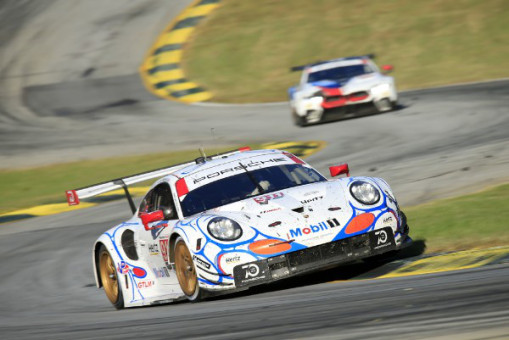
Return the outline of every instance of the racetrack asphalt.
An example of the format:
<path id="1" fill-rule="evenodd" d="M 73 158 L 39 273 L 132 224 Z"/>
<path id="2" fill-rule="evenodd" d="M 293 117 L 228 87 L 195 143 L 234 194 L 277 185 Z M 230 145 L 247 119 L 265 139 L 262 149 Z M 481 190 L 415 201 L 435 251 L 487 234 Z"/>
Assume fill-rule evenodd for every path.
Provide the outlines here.
<path id="1" fill-rule="evenodd" d="M 329 165 L 347 161 L 354 175 L 372 175 L 386 178 L 402 203 L 408 205 L 473 191 L 508 180 L 509 149 L 508 80 L 401 93 L 400 108 L 394 112 L 299 129 L 292 125 L 287 104 L 187 106 L 154 98 L 142 88 L 135 70 L 147 48 L 167 21 L 189 2 L 140 1 L 124 5 L 99 1 L 81 1 L 79 11 L 70 11 L 66 1 L 2 2 L 14 6 L 0 13 L 2 25 L 12 24 L 16 34 L 7 38 L 3 34 L 0 80 L 0 153 L 2 169 L 89 158 L 195 147 L 206 145 L 243 144 L 247 141 L 324 140 L 329 146 L 307 160 L 325 174 Z M 166 338 L 233 339 L 257 338 L 350 339 L 378 338 L 405 339 L 500 339 L 509 338 L 509 266 L 504 263 L 468 270 L 377 280 L 328 282 L 349 277 L 338 269 L 270 286 L 250 292 L 196 304 L 182 302 L 158 307 L 114 311 L 101 290 L 94 288 L 90 257 L 93 241 L 105 230 L 129 216 L 127 202 L 111 202 L 92 208 L 2 225 L 0 229 L 0 260 L 3 266 L 0 281 L 0 333 L 2 339 Z M 91 57 L 78 59 L 74 64 L 67 62 L 80 51 Z M 56 46 L 48 56 L 38 53 L 45 45 Z M 92 66 L 96 71 L 84 77 Z"/>

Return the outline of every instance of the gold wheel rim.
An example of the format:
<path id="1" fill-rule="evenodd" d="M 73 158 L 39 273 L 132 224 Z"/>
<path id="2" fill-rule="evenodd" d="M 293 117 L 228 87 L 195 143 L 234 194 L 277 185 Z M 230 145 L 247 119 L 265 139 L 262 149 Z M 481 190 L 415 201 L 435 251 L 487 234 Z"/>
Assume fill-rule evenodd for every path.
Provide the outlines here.
<path id="1" fill-rule="evenodd" d="M 175 264 L 177 276 L 181 287 L 183 291 L 187 296 L 191 296 L 195 293 L 197 285 L 197 275 L 192 259 L 191 255 L 186 245 L 182 242 L 178 242 L 175 249 Z"/>
<path id="2" fill-rule="evenodd" d="M 116 270 L 115 266 L 111 257 L 107 251 L 103 251 L 100 256 L 100 270 L 101 280 L 106 294 L 111 303 L 115 304 L 118 299 L 118 284 L 117 279 Z"/>

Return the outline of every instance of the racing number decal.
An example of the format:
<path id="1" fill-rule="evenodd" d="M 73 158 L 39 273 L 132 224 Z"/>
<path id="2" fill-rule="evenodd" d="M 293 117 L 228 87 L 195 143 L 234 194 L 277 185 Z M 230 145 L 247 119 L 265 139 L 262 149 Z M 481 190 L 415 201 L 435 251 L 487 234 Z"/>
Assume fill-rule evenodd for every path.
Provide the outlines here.
<path id="1" fill-rule="evenodd" d="M 168 254 L 169 244 L 169 239 L 161 239 L 160 241 L 159 239 L 160 245 L 160 252 L 162 256 L 164 261 L 167 263 L 169 262 Z"/>

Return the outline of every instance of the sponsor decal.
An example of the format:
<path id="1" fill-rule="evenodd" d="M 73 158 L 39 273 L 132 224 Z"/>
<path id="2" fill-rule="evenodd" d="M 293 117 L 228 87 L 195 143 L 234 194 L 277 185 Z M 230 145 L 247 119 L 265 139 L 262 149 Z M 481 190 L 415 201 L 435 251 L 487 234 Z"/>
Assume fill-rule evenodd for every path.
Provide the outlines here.
<path id="1" fill-rule="evenodd" d="M 161 239 L 159 240 L 160 248 L 160 252 L 165 262 L 169 262 L 168 258 L 169 240 L 167 239 Z"/>
<path id="2" fill-rule="evenodd" d="M 151 280 L 146 280 L 148 281 L 141 281 L 137 283 L 137 287 L 140 289 L 149 288 L 154 286 L 155 285 L 155 281 Z"/>
<path id="3" fill-rule="evenodd" d="M 318 196 L 308 199 L 303 200 L 299 201 L 303 204 L 305 204 L 309 203 L 323 199 L 323 196 Z"/>
<path id="4" fill-rule="evenodd" d="M 391 229 L 389 228 L 383 228 L 385 229 L 376 230 L 373 235 L 371 243 L 372 244 L 373 250 L 377 250 L 392 246 L 394 245 L 393 237 L 392 236 Z"/>
<path id="5" fill-rule="evenodd" d="M 254 198 L 254 201 L 260 204 L 267 204 L 269 200 L 278 199 L 284 197 L 284 193 L 282 192 L 278 192 L 280 193 L 274 193 L 261 196 Z"/>
<path id="6" fill-rule="evenodd" d="M 234 167 L 224 169 L 220 171 L 217 171 L 201 177 L 194 179 L 194 184 L 195 184 L 207 179 L 211 179 L 217 177 L 219 177 L 229 172 L 244 171 L 243 167 L 239 165 Z M 245 168 L 260 166 L 264 164 L 269 163 L 287 162 L 287 158 L 273 158 L 268 160 L 252 161 L 248 162 L 250 163 L 243 164 Z"/>
<path id="7" fill-rule="evenodd" d="M 157 244 L 150 244 L 148 247 L 150 254 L 151 255 L 158 255 L 159 253 L 159 249 Z"/>
<path id="8" fill-rule="evenodd" d="M 317 225 L 309 225 L 309 227 L 301 228 L 290 229 L 289 237 L 287 238 L 292 239 L 293 239 L 311 234 L 318 233 L 328 230 L 330 228 L 323 222 L 321 222 Z"/>
<path id="9" fill-rule="evenodd" d="M 305 196 L 309 196 L 314 195 L 320 193 L 317 191 L 310 191 L 312 192 L 308 192 L 303 195 Z"/>
<path id="10" fill-rule="evenodd" d="M 238 286 L 248 285 L 249 283 L 257 281 L 257 282 L 264 281 L 270 279 L 270 271 L 267 262 L 255 262 L 247 264 L 234 266 L 234 272 L 235 284 Z"/>
<path id="11" fill-rule="evenodd" d="M 193 260 L 195 260 L 197 264 L 201 266 L 207 268 L 205 269 L 210 269 L 211 265 L 208 263 L 204 261 L 195 255 L 193 255 Z"/>
<path id="12" fill-rule="evenodd" d="M 389 216 L 385 218 L 384 217 L 383 222 L 385 224 L 391 224 L 389 223 L 393 222 L 393 216 Z"/>
<path id="13" fill-rule="evenodd" d="M 388 238 L 386 231 L 382 230 L 378 231 L 376 231 L 375 234 L 378 238 L 377 241 L 377 245 L 384 244 L 387 242 Z"/>
<path id="14" fill-rule="evenodd" d="M 281 210 L 281 208 L 276 208 L 272 209 L 266 210 L 260 212 L 260 214 L 264 214 L 272 212 Z"/>
<path id="15" fill-rule="evenodd" d="M 170 277 L 170 274 L 167 268 L 165 267 L 159 267 L 157 268 L 152 268 L 154 275 L 159 278 L 168 277 Z"/>
<path id="16" fill-rule="evenodd" d="M 121 261 L 118 265 L 118 272 L 121 274 L 127 274 L 129 270 L 129 266 L 125 261 Z"/>
<path id="17" fill-rule="evenodd" d="M 230 257 L 225 257 L 224 259 L 226 264 L 232 264 L 240 262 L 240 256 L 236 255 L 238 256 Z"/>
<path id="18" fill-rule="evenodd" d="M 255 277 L 259 275 L 260 271 L 260 269 L 258 265 L 253 263 L 253 264 L 242 265 L 242 269 L 246 270 L 245 271 L 245 279 L 247 279 Z"/>

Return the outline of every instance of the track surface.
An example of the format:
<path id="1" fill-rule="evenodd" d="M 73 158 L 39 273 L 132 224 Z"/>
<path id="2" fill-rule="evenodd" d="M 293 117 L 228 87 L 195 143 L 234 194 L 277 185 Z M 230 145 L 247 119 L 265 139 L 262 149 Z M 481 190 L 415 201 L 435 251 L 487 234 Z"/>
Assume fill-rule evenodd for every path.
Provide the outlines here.
<path id="1" fill-rule="evenodd" d="M 308 160 L 324 172 L 332 164 L 348 161 L 354 174 L 371 174 L 386 178 L 404 205 L 476 190 L 508 179 L 509 149 L 508 81 L 408 92 L 401 95 L 401 109 L 391 113 L 300 129 L 291 125 L 287 104 L 231 106 L 186 106 L 156 99 L 144 91 L 135 72 L 144 52 L 158 33 L 188 2 L 140 1 L 125 3 L 94 1 L 76 1 L 78 8 L 72 8 L 68 1 L 3 1 L 0 7 L 1 30 L 0 87 L 0 146 L 1 168 L 9 168 L 137 152 L 158 151 L 193 146 L 275 140 L 326 140 L 330 146 Z M 509 338 L 509 265 L 496 265 L 474 270 L 395 279 L 325 283 L 330 280 L 350 277 L 337 271 L 304 278 L 295 283 L 286 282 L 247 294 L 197 304 L 181 303 L 159 307 L 114 311 L 102 293 L 94 287 L 89 252 L 95 238 L 106 229 L 127 217 L 128 210 L 126 202 L 115 202 L 84 210 L 3 225 L 0 229 L 0 260 L 3 266 L 0 281 L 0 334 L 2 339 L 79 338 L 136 338 L 142 336 L 177 338 L 402 338 Z M 209 128 L 214 128 L 214 140 Z"/>

